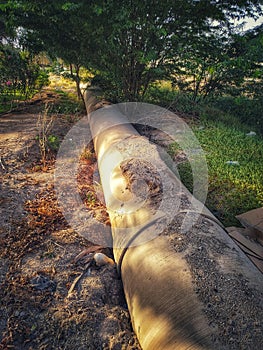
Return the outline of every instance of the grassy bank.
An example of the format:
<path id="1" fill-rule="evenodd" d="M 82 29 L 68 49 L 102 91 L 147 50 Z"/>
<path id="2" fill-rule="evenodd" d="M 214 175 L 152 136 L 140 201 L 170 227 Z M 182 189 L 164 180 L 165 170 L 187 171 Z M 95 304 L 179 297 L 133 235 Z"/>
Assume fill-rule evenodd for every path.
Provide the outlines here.
<path id="1" fill-rule="evenodd" d="M 241 128 L 231 126 L 227 126 L 221 122 L 211 121 L 205 121 L 203 129 L 194 127 L 194 131 L 203 149 L 206 153 L 209 175 L 209 189 L 207 201 L 207 205 L 226 226 L 237 224 L 235 216 L 236 215 L 263 205 L 263 141 L 262 137 L 256 135 L 250 136 Z"/>
<path id="2" fill-rule="evenodd" d="M 261 102 L 243 97 L 221 97 L 212 101 L 204 101 L 197 103 L 192 100 L 187 95 L 174 92 L 168 85 L 158 89 L 154 88 L 149 92 L 148 101 L 165 107 L 169 107 L 176 112 L 188 116 L 193 130 L 206 154 L 209 176 L 209 189 L 206 204 L 211 211 L 227 226 L 238 224 L 235 216 L 251 209 L 263 206 L 263 123 Z M 191 168 L 188 162 L 179 164 L 178 169 L 182 180 L 188 188 L 192 190 L 192 179 Z M 176 145 L 171 148 L 176 150 Z"/>

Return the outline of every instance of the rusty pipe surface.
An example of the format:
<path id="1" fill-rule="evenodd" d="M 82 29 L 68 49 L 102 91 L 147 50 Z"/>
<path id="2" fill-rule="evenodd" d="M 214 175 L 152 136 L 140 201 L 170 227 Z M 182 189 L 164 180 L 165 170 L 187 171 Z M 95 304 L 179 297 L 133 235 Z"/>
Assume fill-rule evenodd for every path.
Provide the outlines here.
<path id="1" fill-rule="evenodd" d="M 120 272 L 133 327 L 143 350 L 208 349 L 253 349 L 260 348 L 262 333 L 262 292 L 263 288 L 262 275 L 230 238 L 214 217 L 182 184 L 161 158 L 156 147 L 138 133 L 129 122 L 129 115 L 124 115 L 128 109 L 114 105 L 91 112 L 91 106 L 94 102 L 94 94 L 88 90 L 84 98 L 89 115 L 90 127 L 94 142 L 104 195 L 112 226 L 114 256 Z M 167 221 L 169 209 L 173 212 L 173 219 Z"/>

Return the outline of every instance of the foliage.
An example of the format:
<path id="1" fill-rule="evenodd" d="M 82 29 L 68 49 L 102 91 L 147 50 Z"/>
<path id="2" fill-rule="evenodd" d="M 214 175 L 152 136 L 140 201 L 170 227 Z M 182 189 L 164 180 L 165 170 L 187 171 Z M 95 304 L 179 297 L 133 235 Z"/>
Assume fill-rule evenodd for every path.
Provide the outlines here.
<path id="1" fill-rule="evenodd" d="M 71 94 L 65 92 L 61 90 L 56 91 L 61 97 L 57 102 L 50 105 L 50 113 L 60 114 L 69 115 L 73 114 L 76 115 L 83 113 L 83 105 L 78 101 L 76 101 L 76 98 L 72 98 Z"/>
<path id="2" fill-rule="evenodd" d="M 47 142 L 48 148 L 53 151 L 58 151 L 60 143 L 59 137 L 55 135 L 51 134 L 49 136 L 48 134 Z"/>
<path id="3" fill-rule="evenodd" d="M 253 129 L 255 132 L 263 134 L 263 121 L 262 117 L 263 103 L 263 99 L 257 98 L 252 99 L 244 96 L 238 96 L 236 97 L 226 97 L 217 99 L 214 103 L 215 107 L 222 111 L 226 114 L 231 115 L 232 120 L 237 120 L 241 123 Z"/>
<path id="4" fill-rule="evenodd" d="M 232 0 L 227 2 L 202 0 L 203 1 L 172 1 L 164 0 L 160 1 L 118 0 L 67 1 L 63 0 L 51 2 L 21 0 L 15 2 L 7 1 L 6 5 L 1 5 L 0 10 L 8 15 L 8 24 L 14 28 L 23 28 L 19 36 L 20 42 L 35 52 L 45 49 L 54 57 L 60 57 L 72 67 L 77 88 L 79 90 L 79 68 L 84 66 L 98 74 L 114 88 L 115 96 L 127 100 L 137 100 L 142 98 L 151 82 L 167 77 L 172 72 L 180 72 L 181 55 L 189 51 L 189 42 L 192 49 L 190 58 L 184 58 L 188 69 L 197 71 L 195 91 L 199 85 L 200 68 L 208 46 L 210 58 L 205 63 L 205 68 L 210 70 L 213 53 L 219 40 L 219 36 L 223 32 L 225 37 L 231 26 L 230 19 L 241 18 L 247 15 L 256 16 L 261 10 L 259 0 Z M 192 65 L 196 58 L 199 63 L 198 68 Z M 221 45 L 216 52 L 216 57 L 220 56 Z M 209 42 L 213 42 L 213 46 L 209 47 Z M 226 71 L 224 64 L 221 70 Z M 213 68 L 216 62 L 212 62 Z"/>
<path id="5" fill-rule="evenodd" d="M 26 99 L 34 95 L 36 91 L 40 91 L 44 85 L 48 85 L 49 82 L 47 73 L 40 68 L 28 51 L 22 51 L 11 44 L 0 44 L 0 99 L 3 104 L 12 105 L 13 100 Z"/>
<path id="6" fill-rule="evenodd" d="M 101 23 L 107 23 L 107 26 L 102 25 L 101 29 L 104 38 L 103 49 L 97 53 L 105 59 L 96 67 L 117 85 L 117 91 L 122 91 L 125 99 L 130 100 L 137 99 L 145 94 L 150 82 L 166 77 L 177 67 L 181 65 L 181 58 L 179 53 L 186 48 L 193 47 L 191 59 L 195 60 L 201 50 L 202 55 L 207 55 L 207 47 L 211 41 L 214 30 L 208 22 L 211 18 L 219 20 L 221 24 L 226 20 L 223 9 L 208 2 L 179 2 L 162 1 L 162 8 L 160 12 L 160 4 L 154 1 L 141 3 L 134 1 L 132 7 L 127 0 L 118 5 L 120 9 L 116 11 L 114 1 L 107 8 L 100 7 Z M 229 4 L 230 13 L 234 16 L 232 4 Z M 218 42 L 218 37 L 212 48 L 214 50 Z M 107 44 L 104 43 L 107 36 Z M 98 47 L 102 46 L 98 42 Z M 204 47 L 200 49 L 202 43 Z M 113 29 L 108 31 L 109 27 Z M 211 57 L 215 54 L 211 53 Z"/>
<path id="7" fill-rule="evenodd" d="M 192 43 L 183 47 L 179 53 L 181 64 L 174 69 L 173 66 L 171 72 L 173 84 L 182 91 L 189 92 L 194 100 L 199 100 L 208 96 L 212 96 L 221 95 L 225 93 L 236 95 L 249 92 L 251 96 L 262 94 L 262 80 L 263 72 L 262 68 L 263 58 L 263 24 L 255 29 L 242 35 L 238 34 L 229 35 L 218 29 L 205 38 L 201 38 L 198 43 Z"/>
<path id="8" fill-rule="evenodd" d="M 171 84 L 167 84 L 167 82 L 162 81 L 158 81 L 153 84 L 150 85 L 146 93 L 145 94 L 145 101 L 149 102 L 150 103 L 159 105 L 167 108 L 172 106 L 174 102 L 175 98 L 177 92 L 172 88 Z"/>
<path id="9" fill-rule="evenodd" d="M 49 84 L 50 89 L 55 91 L 56 99 L 49 106 L 49 113 L 56 114 L 64 114 L 67 118 L 69 122 L 74 122 L 81 115 L 85 112 L 85 108 L 82 102 L 77 98 L 76 93 L 74 86 L 74 82 L 66 76 L 63 72 L 65 72 L 64 68 L 58 69 L 58 65 L 57 68 L 51 67 L 49 75 L 50 81 L 50 86 Z M 55 71 L 59 74 L 51 73 Z M 61 73 L 60 75 L 59 70 Z"/>
<path id="10" fill-rule="evenodd" d="M 204 38 L 200 38 L 199 42 L 188 43 L 183 47 L 180 50 L 176 59 L 181 61 L 180 65 L 173 65 L 171 68 L 172 82 L 174 86 L 185 92 L 189 92 L 194 100 L 201 96 L 205 97 L 216 90 L 220 88 L 225 79 L 227 69 L 228 59 L 227 61 L 226 46 L 227 38 L 222 39 L 219 35 L 211 34 Z M 232 80 L 228 77 L 229 82 Z"/>
<path id="11" fill-rule="evenodd" d="M 257 28 L 253 31 L 249 31 L 247 35 L 247 39 L 248 49 L 246 54 L 246 58 L 250 61 L 253 66 L 253 70 L 251 70 L 251 74 L 247 75 L 248 79 L 247 79 L 245 87 L 245 91 L 250 97 L 254 98 L 263 99 L 263 24 Z"/>
<path id="12" fill-rule="evenodd" d="M 145 101 L 149 103 L 155 104 L 163 107 L 171 109 L 176 112 L 185 113 L 192 116 L 198 116 L 202 108 L 201 103 L 198 103 L 192 99 L 192 95 L 189 93 L 187 94 L 184 92 L 179 91 L 172 87 L 166 84 L 163 86 L 165 82 L 158 82 L 151 85 L 147 91 L 145 95 Z"/>
<path id="13" fill-rule="evenodd" d="M 179 91 L 173 88 L 166 82 L 159 82 L 159 83 L 151 86 L 148 90 L 145 97 L 147 102 L 168 108 L 180 114 L 187 114 L 187 115 L 195 118 L 200 118 L 204 121 L 219 121 L 226 125 L 231 127 L 237 125 L 241 128 L 249 128 L 255 132 L 263 135 L 263 121 L 262 117 L 263 103 L 263 99 L 254 95 L 254 98 L 240 94 L 237 96 L 220 96 L 204 100 L 196 101 L 192 100 L 192 94 Z"/>
<path id="14" fill-rule="evenodd" d="M 36 77 L 35 84 L 35 90 L 40 91 L 41 91 L 42 88 L 49 85 L 50 84 L 49 75 L 45 70 L 39 69 L 38 72 L 38 76 Z"/>
<path id="15" fill-rule="evenodd" d="M 81 26 L 78 20 L 81 18 L 80 13 L 74 15 L 70 17 L 68 11 L 74 11 L 80 6 L 66 6 L 64 1 L 49 2 L 44 3 L 39 1 L 20 1 L 16 2 L 8 2 L 5 8 L 5 12 L 9 15 L 10 23 L 17 29 L 17 39 L 22 47 L 26 47 L 33 55 L 43 51 L 47 51 L 51 58 L 61 57 L 64 61 L 70 65 L 70 71 L 71 77 L 75 82 L 79 98 L 82 98 L 80 87 L 80 77 L 79 73 L 81 65 L 85 65 L 82 58 L 84 50 L 80 50 L 83 39 L 81 36 Z M 71 27 L 71 17 L 75 22 Z M 67 30 L 65 30 L 65 23 L 67 23 Z"/>

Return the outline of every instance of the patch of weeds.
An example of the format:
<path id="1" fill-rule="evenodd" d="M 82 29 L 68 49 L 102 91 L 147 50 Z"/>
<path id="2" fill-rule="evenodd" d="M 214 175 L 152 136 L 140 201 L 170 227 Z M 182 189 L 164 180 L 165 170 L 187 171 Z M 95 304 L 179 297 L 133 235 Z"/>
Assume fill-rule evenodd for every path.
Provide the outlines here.
<path id="1" fill-rule="evenodd" d="M 14 109 L 18 107 L 21 102 L 26 100 L 25 96 L 21 94 L 18 93 L 18 92 L 13 95 L 14 94 L 8 94 L 0 91 L 0 114 L 9 112 Z"/>
<path id="2" fill-rule="evenodd" d="M 159 83 L 156 83 L 149 87 L 146 94 L 145 95 L 144 100 L 150 103 L 157 104 L 161 106 L 166 107 L 170 106 L 174 103 L 175 99 L 175 93 L 170 87 L 164 86 L 159 82 Z"/>
<path id="3" fill-rule="evenodd" d="M 94 150 L 92 150 L 88 147 L 86 147 L 82 153 L 81 156 L 81 160 L 93 160 L 94 158 Z"/>
<path id="4" fill-rule="evenodd" d="M 92 191 L 88 191 L 86 194 L 86 198 L 85 202 L 90 206 L 94 206 L 96 203 L 97 199 L 95 195 Z"/>
<path id="5" fill-rule="evenodd" d="M 239 118 L 228 113 L 223 111 L 216 107 L 211 105 L 207 105 L 202 108 L 201 114 L 200 112 L 200 118 L 202 125 L 209 127 L 212 121 L 214 125 L 219 124 L 217 123 L 222 124 L 226 126 L 227 127 L 233 128 L 242 131 L 247 132 L 249 129 L 247 125 L 241 122 Z"/>
<path id="6" fill-rule="evenodd" d="M 84 108 L 81 102 L 77 101 L 68 100 L 64 99 L 66 100 L 60 100 L 55 104 L 52 106 L 51 111 L 52 113 L 59 114 L 69 115 L 74 114 L 81 114 L 84 109 Z"/>
<path id="7" fill-rule="evenodd" d="M 171 85 L 166 82 L 157 82 L 151 86 L 147 91 L 144 97 L 144 101 L 149 103 L 156 104 L 162 107 L 167 108 L 179 113 L 188 114 L 189 116 L 198 117 L 202 109 L 202 104 L 197 102 L 193 100 L 192 96 L 189 94 L 183 93 L 175 89 Z"/>
<path id="8" fill-rule="evenodd" d="M 249 98 L 245 96 L 240 95 L 235 97 L 227 96 L 221 97 L 215 100 L 213 104 L 217 109 L 221 111 L 225 114 L 231 115 L 232 120 L 238 120 L 240 124 L 246 125 L 247 127 L 252 128 L 259 133 L 263 134 L 263 122 L 262 115 L 263 101 L 262 96 L 259 98 Z"/>

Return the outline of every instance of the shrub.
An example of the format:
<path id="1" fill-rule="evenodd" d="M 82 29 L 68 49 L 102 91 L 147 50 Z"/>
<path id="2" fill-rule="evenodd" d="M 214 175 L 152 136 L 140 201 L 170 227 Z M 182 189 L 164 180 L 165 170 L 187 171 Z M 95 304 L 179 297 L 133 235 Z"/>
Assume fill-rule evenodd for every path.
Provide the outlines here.
<path id="1" fill-rule="evenodd" d="M 156 104 L 163 107 L 171 109 L 176 112 L 185 113 L 193 116 L 197 116 L 200 114 L 200 110 L 201 102 L 199 103 L 193 100 L 191 94 L 183 93 L 168 86 L 163 87 L 159 84 L 153 84 L 147 91 L 144 97 L 144 101 L 150 103 Z"/>
<path id="2" fill-rule="evenodd" d="M 10 45 L 6 45 L 0 44 L 0 93 L 2 102 L 7 103 L 12 106 L 13 101 L 19 99 L 26 99 L 34 95 L 36 91 L 41 90 L 43 86 L 49 84 L 48 76 L 46 72 L 40 69 L 38 64 L 34 63 L 33 59 L 28 52 L 22 51 Z"/>
<path id="3" fill-rule="evenodd" d="M 263 134 L 263 120 L 262 116 L 263 104 L 263 99 L 259 98 L 251 99 L 244 96 L 240 96 L 236 97 L 223 97 L 219 98 L 215 101 L 214 105 L 226 114 L 228 114 L 239 120 L 239 122 L 248 126 L 252 128 L 257 132 Z"/>

